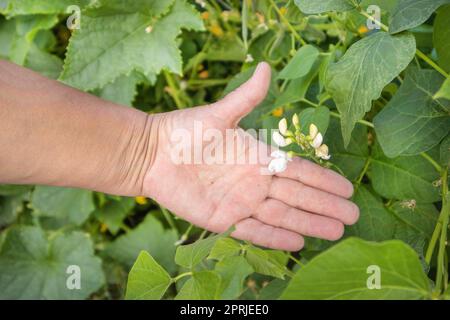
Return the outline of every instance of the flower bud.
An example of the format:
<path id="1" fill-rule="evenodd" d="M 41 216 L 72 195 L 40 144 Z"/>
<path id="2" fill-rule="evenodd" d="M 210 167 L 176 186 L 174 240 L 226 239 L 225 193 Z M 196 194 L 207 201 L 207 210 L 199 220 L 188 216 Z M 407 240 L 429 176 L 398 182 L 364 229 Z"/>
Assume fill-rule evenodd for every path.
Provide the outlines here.
<path id="1" fill-rule="evenodd" d="M 310 138 L 314 140 L 319 131 L 318 130 L 317 126 L 311 123 L 309 127 L 309 134 Z"/>
<path id="2" fill-rule="evenodd" d="M 315 149 L 319 148 L 322 144 L 323 140 L 323 137 L 321 133 L 317 133 L 317 134 L 311 143 L 311 146 Z"/>
<path id="3" fill-rule="evenodd" d="M 284 118 L 280 120 L 278 126 L 279 130 L 282 135 L 286 135 L 287 131 L 287 127 L 288 127 L 286 118 Z"/>
<path id="4" fill-rule="evenodd" d="M 298 127 L 300 123 L 298 115 L 295 113 L 292 118 L 292 122 L 293 124 L 296 128 Z"/>

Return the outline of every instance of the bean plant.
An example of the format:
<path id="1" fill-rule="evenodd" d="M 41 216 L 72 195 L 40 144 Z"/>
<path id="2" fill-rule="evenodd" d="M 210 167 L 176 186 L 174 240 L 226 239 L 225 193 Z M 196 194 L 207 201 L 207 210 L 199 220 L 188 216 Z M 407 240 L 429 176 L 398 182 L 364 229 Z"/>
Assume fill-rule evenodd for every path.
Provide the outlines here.
<path id="1" fill-rule="evenodd" d="M 296 253 L 265 249 L 230 237 L 231 229 L 223 234 L 211 234 L 180 219 L 151 199 L 119 197 L 86 190 L 40 186 L 0 185 L 0 299 L 450 299 L 448 242 L 450 206 L 449 184 L 450 144 L 450 0 L 157 0 L 120 1 L 116 0 L 0 0 L 0 57 L 102 98 L 150 113 L 163 112 L 210 103 L 219 99 L 249 78 L 258 62 L 266 61 L 272 66 L 272 81 L 268 96 L 255 110 L 239 123 L 243 129 L 281 129 L 273 139 L 285 144 L 279 165 L 289 165 L 289 156 L 303 156 L 344 175 L 355 184 L 353 200 L 360 207 L 360 219 L 355 225 L 347 227 L 343 239 L 336 242 L 307 238 L 304 249 Z M 81 285 L 79 289 L 69 290 L 71 266 L 79 266 Z"/>

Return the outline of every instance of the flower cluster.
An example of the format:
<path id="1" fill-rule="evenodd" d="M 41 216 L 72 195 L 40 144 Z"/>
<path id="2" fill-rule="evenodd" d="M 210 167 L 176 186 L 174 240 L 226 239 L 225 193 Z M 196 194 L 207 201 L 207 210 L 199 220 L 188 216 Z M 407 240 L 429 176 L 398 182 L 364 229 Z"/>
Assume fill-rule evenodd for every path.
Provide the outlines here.
<path id="1" fill-rule="evenodd" d="M 309 130 L 309 134 L 307 135 L 302 132 L 298 115 L 295 113 L 292 119 L 292 123 L 296 131 L 294 132 L 288 129 L 288 124 L 286 118 L 283 118 L 278 125 L 278 130 L 273 133 L 272 138 L 273 142 L 280 147 L 285 147 L 295 142 L 302 150 L 306 151 L 308 155 L 324 160 L 329 160 L 331 156 L 329 154 L 329 149 L 327 145 L 323 143 L 323 136 L 319 131 L 316 125 L 310 123 Z M 272 160 L 269 165 L 269 171 L 273 173 L 276 172 L 281 172 L 286 169 L 288 161 L 290 161 L 295 153 L 291 151 L 287 152 L 277 150 L 271 154 Z"/>

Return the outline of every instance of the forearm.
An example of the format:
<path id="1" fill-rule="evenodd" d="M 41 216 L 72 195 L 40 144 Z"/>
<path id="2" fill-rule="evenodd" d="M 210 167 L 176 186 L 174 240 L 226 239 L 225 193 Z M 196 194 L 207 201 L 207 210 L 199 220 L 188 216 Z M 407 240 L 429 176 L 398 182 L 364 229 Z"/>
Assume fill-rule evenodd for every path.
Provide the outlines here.
<path id="1" fill-rule="evenodd" d="M 153 118 L 140 111 L 104 101 L 94 96 L 75 90 L 55 81 L 47 79 L 33 72 L 0 60 L 0 183 L 23 184 L 40 184 L 83 188 L 121 195 L 140 195 L 143 178 L 152 161 L 153 141 L 155 126 Z"/>

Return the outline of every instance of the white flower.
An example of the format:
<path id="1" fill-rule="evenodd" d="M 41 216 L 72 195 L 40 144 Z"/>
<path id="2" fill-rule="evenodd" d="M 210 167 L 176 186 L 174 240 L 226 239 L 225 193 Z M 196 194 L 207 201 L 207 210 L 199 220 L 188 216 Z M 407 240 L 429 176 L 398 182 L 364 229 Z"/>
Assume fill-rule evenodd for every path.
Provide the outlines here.
<path id="1" fill-rule="evenodd" d="M 292 143 L 292 140 L 290 139 L 285 139 L 278 131 L 274 131 L 272 135 L 272 139 L 275 144 L 281 147 L 283 147 L 287 146 Z"/>
<path id="2" fill-rule="evenodd" d="M 280 120 L 278 124 L 279 132 L 283 135 L 285 136 L 287 133 L 287 128 L 288 130 L 287 126 L 288 127 L 286 118 L 284 118 Z"/>
<path id="3" fill-rule="evenodd" d="M 310 135 L 311 139 L 315 139 L 316 136 L 319 132 L 317 126 L 313 124 L 310 124 L 309 129 L 309 137 Z"/>
<path id="4" fill-rule="evenodd" d="M 326 144 L 322 144 L 321 146 L 315 149 L 315 152 L 316 156 L 324 160 L 328 160 L 332 157 L 329 154 L 329 150 L 327 145 Z"/>
<path id="5" fill-rule="evenodd" d="M 283 151 L 279 150 L 276 150 L 271 153 L 271 157 L 273 158 L 270 162 L 268 168 L 269 172 L 274 173 L 279 173 L 285 171 L 287 167 L 288 162 L 292 160 L 289 154 Z"/>
<path id="6" fill-rule="evenodd" d="M 323 137 L 321 133 L 317 133 L 317 134 L 313 139 L 311 143 L 310 143 L 313 148 L 315 149 L 319 148 L 322 144 L 323 140 Z"/>
<path id="7" fill-rule="evenodd" d="M 295 127 L 297 127 L 299 124 L 300 123 L 298 115 L 295 113 L 292 118 L 292 122 Z"/>

